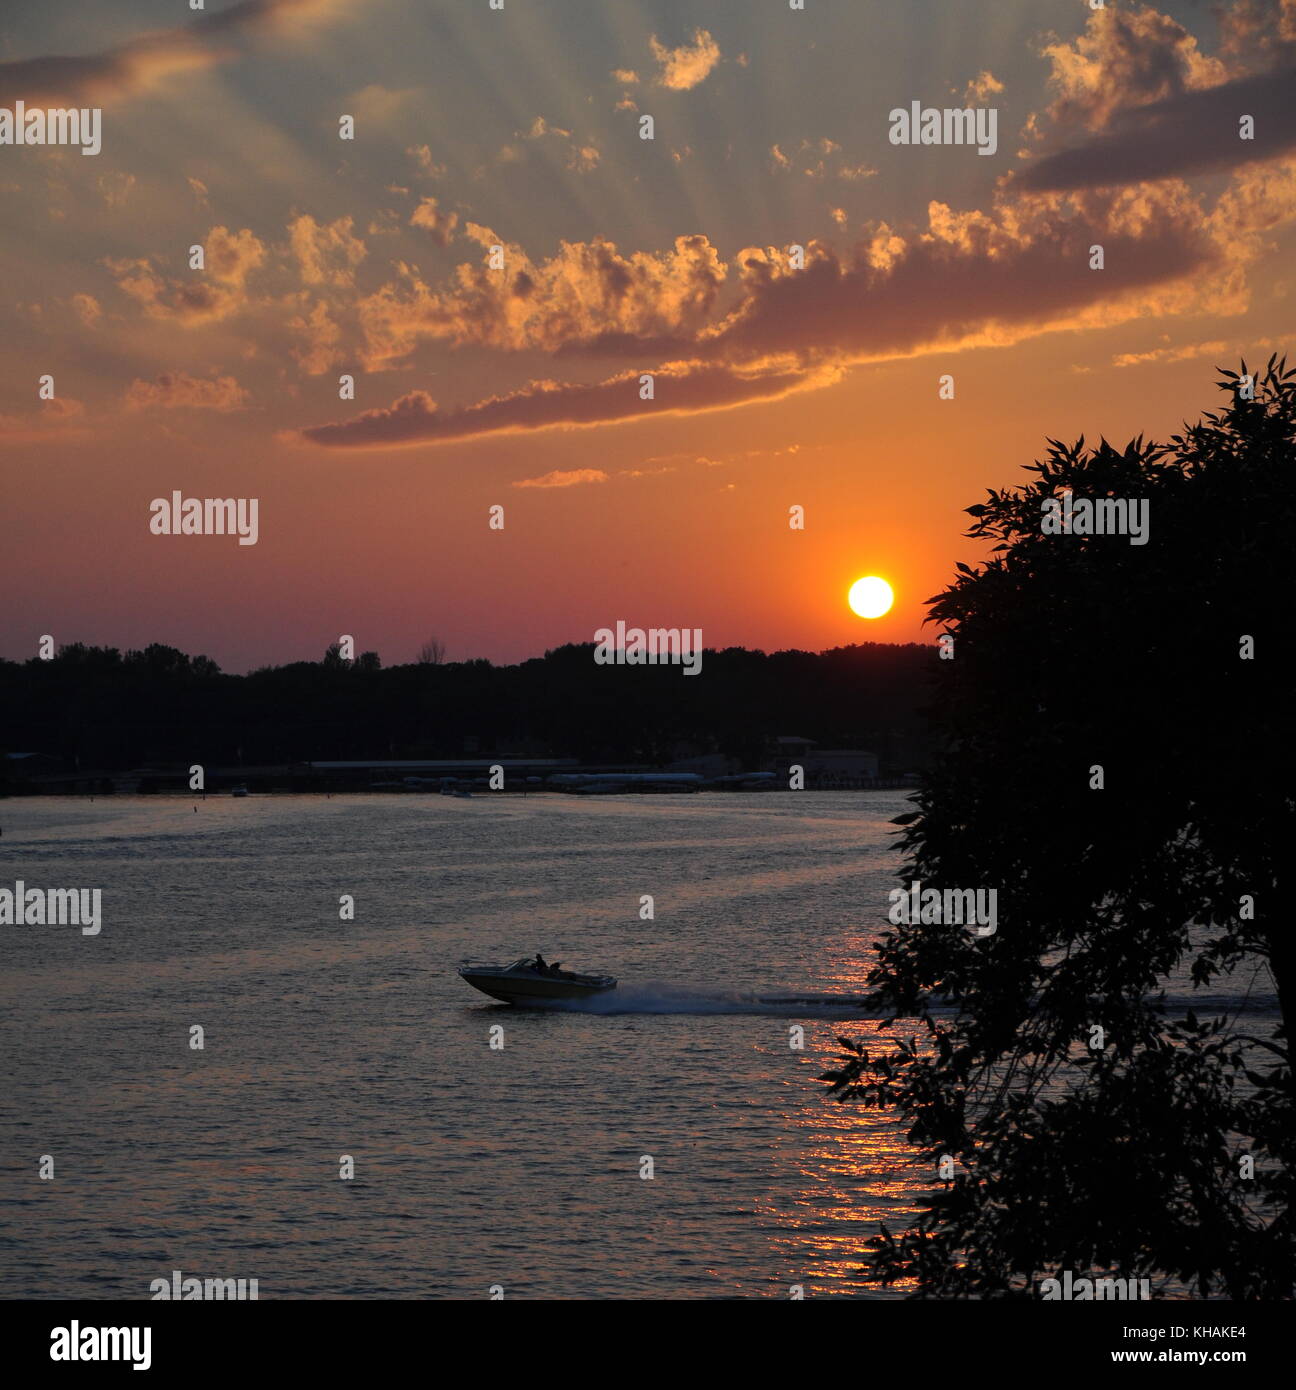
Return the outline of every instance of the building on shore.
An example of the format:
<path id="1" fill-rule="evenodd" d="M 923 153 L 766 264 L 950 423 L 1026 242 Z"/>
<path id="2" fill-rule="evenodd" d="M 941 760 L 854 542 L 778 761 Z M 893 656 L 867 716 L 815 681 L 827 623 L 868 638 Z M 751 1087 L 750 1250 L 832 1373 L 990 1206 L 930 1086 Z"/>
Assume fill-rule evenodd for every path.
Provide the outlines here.
<path id="1" fill-rule="evenodd" d="M 834 779 L 849 781 L 876 780 L 879 776 L 879 758 L 874 752 L 862 750 L 828 749 L 816 749 L 808 754 L 805 766 L 808 781 L 830 782 Z"/>
<path id="2" fill-rule="evenodd" d="M 791 768 L 798 765 L 803 769 L 806 786 L 814 789 L 852 788 L 875 785 L 880 779 L 880 761 L 878 755 L 870 751 L 853 749 L 820 749 L 814 740 L 793 736 L 781 736 L 774 740 L 777 751 L 772 764 L 773 770 L 783 778 L 789 777 Z"/>

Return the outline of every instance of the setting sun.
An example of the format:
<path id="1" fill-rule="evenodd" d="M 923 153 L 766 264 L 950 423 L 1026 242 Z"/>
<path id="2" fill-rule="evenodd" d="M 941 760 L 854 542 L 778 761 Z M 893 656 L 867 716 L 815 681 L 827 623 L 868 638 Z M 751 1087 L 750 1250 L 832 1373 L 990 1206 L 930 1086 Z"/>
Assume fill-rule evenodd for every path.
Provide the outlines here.
<path id="1" fill-rule="evenodd" d="M 853 612 L 864 618 L 872 619 L 880 617 L 887 613 L 892 606 L 894 597 L 890 583 L 874 575 L 857 580 L 851 587 L 848 594 L 848 603 Z"/>

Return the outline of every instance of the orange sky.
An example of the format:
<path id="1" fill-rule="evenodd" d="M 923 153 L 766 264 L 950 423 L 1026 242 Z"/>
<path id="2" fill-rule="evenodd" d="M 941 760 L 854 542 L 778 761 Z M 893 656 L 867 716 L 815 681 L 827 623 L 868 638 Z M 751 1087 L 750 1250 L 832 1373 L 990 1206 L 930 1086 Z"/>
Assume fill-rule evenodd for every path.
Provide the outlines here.
<path id="1" fill-rule="evenodd" d="M 922 604 L 974 550 L 961 512 L 1042 452 L 1044 437 L 1165 435 L 1214 403 L 1213 367 L 1282 350 L 1291 314 L 1296 117 L 1273 101 L 1277 76 L 1296 63 L 1296 2 L 1224 5 L 1221 26 L 1194 5 L 1059 8 L 1044 27 L 1035 4 L 1003 3 L 990 24 L 934 0 L 866 16 L 621 0 L 578 25 L 562 7 L 432 6 L 421 24 L 396 2 L 223 5 L 196 27 L 165 0 L 140 0 L 83 24 L 64 6 L 0 21 L 0 103 L 102 105 L 103 153 L 0 146 L 6 303 L 0 345 L 0 428 L 7 526 L 0 656 L 26 659 L 42 635 L 126 648 L 161 640 L 233 669 L 316 657 L 343 633 L 396 664 L 435 632 L 455 659 L 517 660 L 616 623 L 702 627 L 707 646 L 809 647 L 924 639 Z M 912 101 L 998 110 L 997 152 L 890 144 L 887 113 Z M 259 498 L 259 541 L 150 535 L 148 503 L 176 489 L 188 496 Z M 891 580 L 897 607 L 875 623 L 849 613 L 845 589 L 866 572 Z M 1253 145 L 1236 138 L 1239 112 L 1259 122 Z M 355 116 L 356 140 L 338 140 L 338 114 Z M 639 401 L 638 373 L 655 375 L 656 398 Z M 40 374 L 55 376 L 55 400 L 37 400 Z M 356 377 L 355 401 L 337 398 L 342 373 Z M 806 530 L 788 529 L 791 505 L 806 508 Z M 190 245 L 205 246 L 204 270 L 187 268 Z M 941 374 L 954 376 L 954 400 L 937 398 Z"/>

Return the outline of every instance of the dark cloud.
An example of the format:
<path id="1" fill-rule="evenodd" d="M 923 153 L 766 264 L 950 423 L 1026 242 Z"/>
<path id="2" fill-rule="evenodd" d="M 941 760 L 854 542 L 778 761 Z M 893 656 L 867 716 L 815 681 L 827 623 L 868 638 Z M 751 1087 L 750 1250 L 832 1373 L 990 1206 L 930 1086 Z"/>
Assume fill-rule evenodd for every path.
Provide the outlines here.
<path id="1" fill-rule="evenodd" d="M 885 232 L 845 256 L 819 245 L 802 273 L 755 280 L 746 302 L 701 349 L 701 355 L 736 360 L 753 353 L 837 354 L 859 362 L 939 348 L 1004 343 L 1038 332 L 1124 317 L 1123 302 L 1214 267 L 1222 254 L 1194 199 L 1179 190 L 1144 198 L 1092 195 L 1075 199 L 1039 198 L 1008 201 L 989 213 L 959 213 L 932 203 L 926 233 L 902 239 Z M 1105 269 L 1090 270 L 1090 246 L 1104 246 Z"/>
<path id="2" fill-rule="evenodd" d="M 1254 161 L 1272 159 L 1296 148 L 1296 67 L 1245 77 L 1207 89 L 1189 92 L 1114 115 L 1108 130 L 1083 144 L 1038 159 L 1013 176 L 1013 187 L 1033 191 L 1052 191 L 1121 185 L 1226 169 Z M 1254 140 L 1240 139 L 1240 119 L 1247 114 L 1254 119 Z"/>
<path id="3" fill-rule="evenodd" d="M 459 440 L 495 434 L 553 428 L 574 428 L 709 411 L 778 398 L 834 380 L 839 373 L 829 367 L 811 371 L 797 365 L 771 364 L 743 369 L 694 363 L 673 363 L 657 369 L 654 374 L 655 398 L 640 399 L 640 373 L 630 372 L 593 384 L 534 382 L 507 396 L 490 398 L 462 409 L 442 411 L 428 394 L 418 390 L 396 400 L 390 407 L 363 413 L 346 421 L 303 430 L 293 437 L 330 448 L 378 448 Z"/>
<path id="4" fill-rule="evenodd" d="M 238 47 L 231 41 L 241 35 L 272 31 L 299 20 L 318 17 L 339 7 L 339 0 L 243 0 L 227 9 L 199 17 L 186 24 L 140 36 L 99 53 L 81 56 L 50 56 L 0 63 L 0 103 L 11 104 L 20 98 L 30 105 L 109 101 L 134 94 L 158 78 L 189 69 L 211 66 L 236 55 Z"/>

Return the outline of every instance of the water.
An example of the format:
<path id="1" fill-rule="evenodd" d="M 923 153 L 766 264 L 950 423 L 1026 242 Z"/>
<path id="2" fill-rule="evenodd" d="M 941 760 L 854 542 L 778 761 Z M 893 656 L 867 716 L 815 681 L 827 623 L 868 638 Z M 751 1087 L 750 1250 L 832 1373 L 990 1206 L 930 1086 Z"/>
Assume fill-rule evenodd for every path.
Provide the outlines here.
<path id="1" fill-rule="evenodd" d="M 893 870 L 889 819 L 904 807 L 902 793 L 785 796 L 212 798 L 73 801 L 11 801 L 0 806 L 0 884 L 102 887 L 105 925 L 96 938 L 72 926 L 5 928 L 3 1054 L 9 1084 L 0 1129 L 0 1296 L 13 1297 L 147 1296 L 149 1283 L 176 1268 L 199 1277 L 257 1277 L 261 1297 L 484 1297 L 495 1283 L 510 1297 L 684 1297 L 858 1291 L 856 1247 L 881 1215 L 893 1221 L 912 1211 L 917 1184 L 894 1126 L 830 1102 L 817 1081 L 852 1010 L 756 1002 L 762 996 L 858 994 Z M 508 959 L 536 949 L 575 968 L 614 972 L 623 980 L 615 1002 L 541 1013 L 506 1009 L 473 992 L 453 972 L 460 956 Z M 355 897 L 356 921 L 339 921 L 340 895 Z M 40 1155 L 54 1156 L 55 1180 L 38 1180 Z M 789 1048 L 791 1025 L 805 1025 L 805 1051 Z M 354 1156 L 355 1180 L 338 1180 L 341 1155 Z M 205 1028 L 205 1050 L 189 1048 L 190 1025 Z M 642 894 L 654 896 L 655 920 L 640 920 Z M 488 1047 L 494 1024 L 503 1025 L 504 1050 Z"/>
<path id="2" fill-rule="evenodd" d="M 104 929 L 92 938 L 74 926 L 0 928 L 4 1008 L 0 1047 L 8 1083 L 0 1124 L 0 1297 L 143 1297 L 174 1269 L 203 1278 L 257 1278 L 261 1297 L 485 1297 L 495 1284 L 509 1297 L 668 1298 L 846 1294 L 880 1297 L 858 1277 L 859 1251 L 880 1220 L 903 1226 L 931 1177 L 915 1168 L 894 1120 L 830 1101 L 817 1077 L 837 1055 L 836 1036 L 863 1034 L 850 1006 L 761 1003 L 764 998 L 859 994 L 896 871 L 892 818 L 908 807 L 903 792 L 571 798 L 395 796 L 209 799 L 142 798 L 0 802 L 0 885 L 103 888 Z M 617 995 L 552 1011 L 509 1010 L 473 992 L 453 971 L 462 956 L 507 961 L 536 950 L 573 968 L 619 975 Z M 355 921 L 339 920 L 340 896 L 355 897 Z M 37 1178 L 44 1154 L 54 1156 L 54 1181 Z M 355 1179 L 339 1180 L 342 1155 L 354 1158 Z M 189 1048 L 193 1024 L 205 1029 L 205 1049 Z M 804 1051 L 789 1047 L 792 1027 L 804 1026 Z M 655 920 L 640 919 L 644 894 L 653 896 Z"/>

